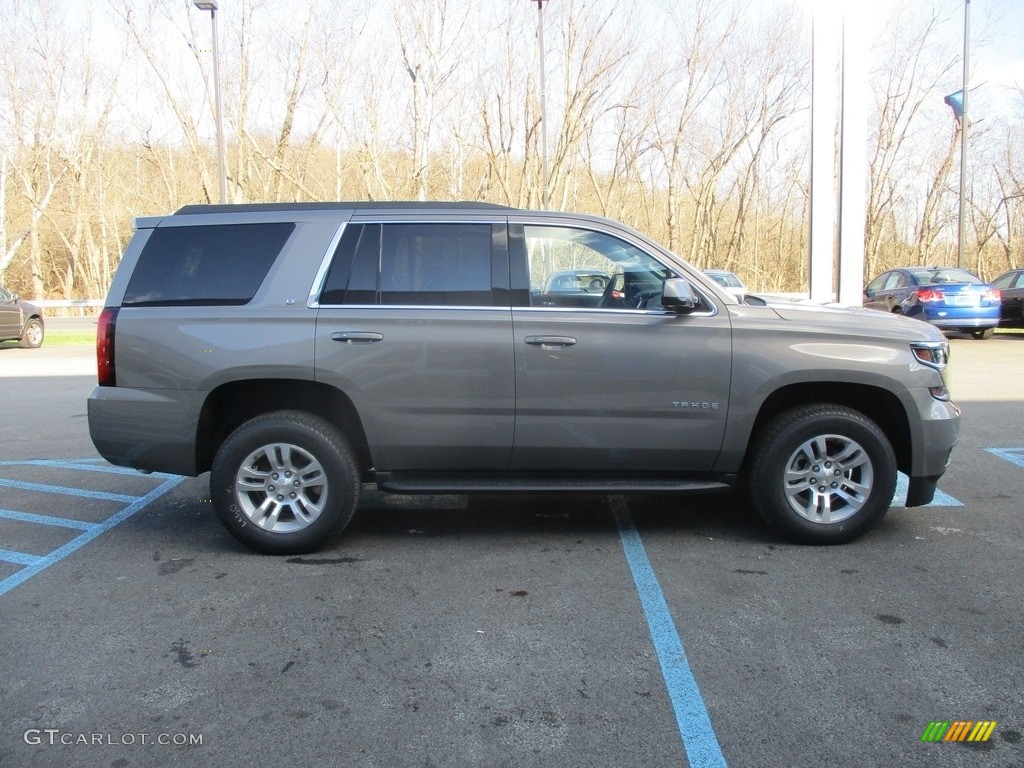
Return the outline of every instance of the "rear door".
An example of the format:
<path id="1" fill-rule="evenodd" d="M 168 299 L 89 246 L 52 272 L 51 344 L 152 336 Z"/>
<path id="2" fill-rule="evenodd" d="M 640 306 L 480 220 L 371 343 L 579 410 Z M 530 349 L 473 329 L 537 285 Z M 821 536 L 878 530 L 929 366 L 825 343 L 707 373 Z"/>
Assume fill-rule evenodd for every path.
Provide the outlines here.
<path id="1" fill-rule="evenodd" d="M 504 221 L 466 215 L 455 221 L 428 217 L 420 220 L 351 220 L 343 233 L 319 299 L 315 347 L 316 377 L 348 394 L 363 422 L 376 470 L 468 470 L 507 469 L 511 452 L 514 416 L 514 373 L 508 267 Z"/>
<path id="2" fill-rule="evenodd" d="M 516 420 L 513 467 L 521 470 L 620 471 L 710 471 L 721 447 L 728 410 L 731 366 L 731 325 L 728 316 L 706 296 L 704 308 L 688 316 L 665 312 L 658 301 L 663 281 L 676 273 L 623 233 L 615 234 L 591 227 L 525 223 L 509 225 L 509 246 L 512 259 L 514 344 L 516 365 Z M 597 307 L 545 306 L 542 289 L 552 271 L 585 268 L 611 277 Z"/>

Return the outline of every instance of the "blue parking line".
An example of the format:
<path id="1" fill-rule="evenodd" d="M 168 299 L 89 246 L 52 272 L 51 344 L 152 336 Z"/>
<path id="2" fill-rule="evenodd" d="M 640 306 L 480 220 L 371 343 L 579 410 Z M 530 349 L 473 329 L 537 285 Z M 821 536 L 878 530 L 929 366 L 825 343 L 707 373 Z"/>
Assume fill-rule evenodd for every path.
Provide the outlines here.
<path id="1" fill-rule="evenodd" d="M 609 501 L 620 535 L 621 543 L 637 589 L 677 722 L 690 768 L 725 768 L 726 762 L 715 734 L 705 705 L 662 590 L 648 558 L 642 541 L 623 497 L 614 495 Z"/>
<path id="2" fill-rule="evenodd" d="M 41 557 L 5 551 L 0 551 L 0 557 L 7 559 L 6 555 L 22 559 L 10 561 L 21 563 L 27 566 L 0 582 L 0 596 L 26 581 L 33 576 L 64 558 L 105 532 L 127 519 L 169 491 L 186 478 L 173 476 L 142 497 L 103 494 L 104 498 L 115 497 L 133 500 L 131 504 L 101 523 L 95 525 L 48 555 Z M 71 493 L 75 489 L 64 489 Z"/>
<path id="3" fill-rule="evenodd" d="M 25 553 L 17 552 L 4 549 L 0 549 L 0 560 L 26 566 L 32 566 L 37 564 L 45 558 Z"/>
<path id="4" fill-rule="evenodd" d="M 50 516 L 4 509 L 0 509 L 0 518 L 9 519 L 18 521 L 73 528 L 84 530 L 90 530 L 97 524 L 75 519 Z"/>
<path id="5" fill-rule="evenodd" d="M 52 467 L 95 472 L 99 473 L 137 476 L 144 476 L 165 479 L 175 477 L 172 475 L 158 472 L 146 473 L 131 468 L 106 464 L 103 459 L 78 459 L 76 460 L 39 460 L 5 461 L 0 462 L 0 466 L 29 466 Z"/>
<path id="6" fill-rule="evenodd" d="M 141 497 L 122 494 L 118 494 L 52 485 L 5 479 L 0 478 L 0 487 L 9 487 L 27 490 L 66 495 L 127 503 L 136 501 Z"/>
<path id="7" fill-rule="evenodd" d="M 1005 448 L 1001 449 L 995 448 L 989 448 L 983 449 L 987 452 L 1012 463 L 1024 469 L 1024 447 L 1018 447 L 1016 448 Z"/>

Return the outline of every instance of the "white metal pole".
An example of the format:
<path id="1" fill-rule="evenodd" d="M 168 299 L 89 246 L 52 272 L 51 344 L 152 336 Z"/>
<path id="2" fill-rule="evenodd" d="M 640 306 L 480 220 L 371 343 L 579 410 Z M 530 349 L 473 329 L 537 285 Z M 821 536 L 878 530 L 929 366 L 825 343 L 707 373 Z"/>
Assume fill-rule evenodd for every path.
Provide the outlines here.
<path id="1" fill-rule="evenodd" d="M 818 3 L 813 7 L 812 28 L 811 150 L 810 187 L 810 253 L 809 276 L 810 299 L 819 302 L 832 301 L 833 295 L 836 213 L 836 166 L 835 161 L 837 92 L 836 81 L 839 58 L 839 13 L 833 3 Z"/>
<path id="2" fill-rule="evenodd" d="M 869 92 L 867 15 L 860 9 L 854 9 L 851 2 L 843 19 L 843 74 L 842 87 L 840 217 L 838 303 L 850 306 L 860 306 L 863 302 L 865 247 L 865 230 L 867 210 L 867 127 Z"/>
<path id="3" fill-rule="evenodd" d="M 216 8 L 211 8 L 212 37 L 212 49 L 214 64 L 214 80 L 216 123 L 218 154 L 219 184 L 220 202 L 223 204 L 227 203 L 226 161 L 221 88 L 220 61 L 218 36 L 217 13 Z"/>
<path id="4" fill-rule="evenodd" d="M 542 173 L 542 208 L 549 209 L 548 149 L 547 138 L 546 97 L 545 55 L 544 42 L 544 0 L 536 0 L 538 7 L 538 26 L 540 93 L 541 125 Z"/>
<path id="5" fill-rule="evenodd" d="M 958 246 L 957 267 L 963 267 L 966 248 L 966 215 L 967 161 L 967 139 L 969 122 L 968 118 L 969 78 L 969 40 L 970 0 L 965 0 L 964 7 L 963 71 L 962 78 L 962 113 L 960 121 L 961 132 L 959 197 L 958 236 Z"/>

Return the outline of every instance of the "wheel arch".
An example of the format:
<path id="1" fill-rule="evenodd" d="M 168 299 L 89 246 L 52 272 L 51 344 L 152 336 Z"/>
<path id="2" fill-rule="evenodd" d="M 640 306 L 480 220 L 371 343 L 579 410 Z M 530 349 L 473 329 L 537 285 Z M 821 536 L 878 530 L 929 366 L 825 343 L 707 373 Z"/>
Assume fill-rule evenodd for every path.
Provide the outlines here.
<path id="1" fill-rule="evenodd" d="M 209 393 L 201 410 L 197 429 L 196 452 L 197 473 L 208 471 L 218 450 L 228 436 L 243 423 L 260 415 L 281 410 L 299 410 L 319 416 L 339 427 L 355 451 L 361 471 L 365 473 L 373 465 L 361 420 L 351 400 L 340 390 L 319 382 L 291 379 L 247 379 L 222 384 Z"/>
<path id="2" fill-rule="evenodd" d="M 787 385 L 773 392 L 761 405 L 754 422 L 750 437 L 751 446 L 757 440 L 760 432 L 769 421 L 780 413 L 793 407 L 815 403 L 829 403 L 847 407 L 863 414 L 877 424 L 891 444 L 900 470 L 909 474 L 912 461 L 912 447 L 910 427 L 905 408 L 897 396 L 887 389 L 863 384 L 836 382 L 808 382 Z"/>

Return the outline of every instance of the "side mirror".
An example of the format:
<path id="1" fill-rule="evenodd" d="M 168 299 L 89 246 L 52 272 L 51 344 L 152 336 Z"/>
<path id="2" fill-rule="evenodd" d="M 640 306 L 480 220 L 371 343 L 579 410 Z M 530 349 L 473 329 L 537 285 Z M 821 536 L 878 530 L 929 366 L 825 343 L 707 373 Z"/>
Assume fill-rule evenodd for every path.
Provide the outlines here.
<path id="1" fill-rule="evenodd" d="M 683 278 L 670 278 L 665 281 L 662 288 L 661 303 L 664 308 L 670 311 L 682 314 L 692 312 L 699 304 L 699 300 L 690 282 Z"/>

